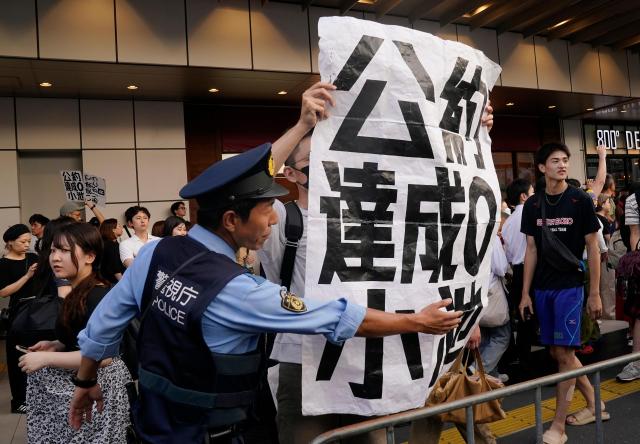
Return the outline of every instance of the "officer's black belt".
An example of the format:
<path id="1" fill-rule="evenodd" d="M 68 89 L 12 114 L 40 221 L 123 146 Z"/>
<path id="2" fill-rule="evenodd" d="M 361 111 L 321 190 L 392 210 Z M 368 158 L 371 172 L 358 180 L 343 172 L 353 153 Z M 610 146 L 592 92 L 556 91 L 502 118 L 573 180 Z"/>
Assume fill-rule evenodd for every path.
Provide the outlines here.
<path id="1" fill-rule="evenodd" d="M 140 367 L 139 372 L 139 382 L 144 388 L 164 397 L 171 401 L 188 405 L 207 409 L 220 408 L 232 408 L 251 404 L 255 398 L 255 393 L 253 390 L 228 393 L 209 393 L 186 389 L 177 386 L 167 379 Z"/>

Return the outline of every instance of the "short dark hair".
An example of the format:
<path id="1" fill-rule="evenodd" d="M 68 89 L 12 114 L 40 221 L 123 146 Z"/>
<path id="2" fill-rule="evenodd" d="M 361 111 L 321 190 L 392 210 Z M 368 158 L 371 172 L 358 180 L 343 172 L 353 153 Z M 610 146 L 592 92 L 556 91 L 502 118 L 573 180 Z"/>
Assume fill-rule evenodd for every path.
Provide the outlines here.
<path id="1" fill-rule="evenodd" d="M 531 186 L 532 186 L 530 181 L 526 179 L 522 178 L 518 178 L 513 181 L 509 185 L 506 190 L 507 203 L 512 206 L 516 206 L 520 204 L 520 195 L 523 193 L 527 195 Z"/>
<path id="2" fill-rule="evenodd" d="M 138 206 L 133 206 L 126 209 L 125 214 L 125 220 L 130 223 L 137 213 L 142 212 L 147 215 L 150 219 L 150 213 L 146 207 Z"/>
<path id="3" fill-rule="evenodd" d="M 574 188 L 576 188 L 580 189 L 581 187 L 581 182 L 574 178 L 568 178 L 565 180 L 568 185 Z"/>
<path id="4" fill-rule="evenodd" d="M 172 204 L 170 208 L 171 213 L 175 216 L 175 214 L 180 205 L 184 205 L 184 202 L 182 201 L 177 201 Z"/>
<path id="5" fill-rule="evenodd" d="M 241 199 L 220 207 L 203 210 L 202 208 L 197 211 L 198 224 L 209 230 L 214 230 L 220 227 L 223 214 L 228 211 L 234 211 L 241 219 L 244 223 L 248 220 L 251 212 L 259 203 L 272 200 L 272 198 L 266 198 L 262 199 Z"/>
<path id="6" fill-rule="evenodd" d="M 547 143 L 541 146 L 536 153 L 535 160 L 537 165 L 544 165 L 549 157 L 553 152 L 560 151 L 564 152 L 569 158 L 571 155 L 569 148 L 565 144 L 557 142 L 550 142 L 552 143 Z"/>
<path id="7" fill-rule="evenodd" d="M 44 226 L 50 221 L 50 219 L 41 214 L 36 213 L 32 215 L 29 219 L 29 224 L 32 225 L 30 224 L 38 223 Z"/>

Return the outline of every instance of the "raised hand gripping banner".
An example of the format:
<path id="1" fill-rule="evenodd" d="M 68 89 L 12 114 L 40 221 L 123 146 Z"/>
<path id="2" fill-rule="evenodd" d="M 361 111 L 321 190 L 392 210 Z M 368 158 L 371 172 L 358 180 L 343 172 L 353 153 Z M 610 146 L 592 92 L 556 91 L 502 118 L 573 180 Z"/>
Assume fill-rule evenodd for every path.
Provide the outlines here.
<path id="1" fill-rule="evenodd" d="M 335 84 L 336 107 L 331 110 L 331 117 L 317 125 L 312 140 L 306 283 L 305 296 L 320 299 L 346 298 L 367 307 L 398 313 L 415 313 L 431 303 L 450 297 L 454 302 L 448 309 L 465 311 L 460 327 L 444 336 L 406 334 L 382 338 L 355 338 L 340 346 L 329 343 L 321 335 L 303 338 L 303 414 L 312 415 L 331 413 L 381 415 L 423 406 L 430 389 L 464 346 L 487 300 L 492 243 L 497 229 L 501 196 L 491 156 L 491 140 L 480 119 L 501 68 L 478 50 L 411 29 L 344 17 L 321 18 L 319 24 L 320 48 L 319 64 L 322 80 Z"/>

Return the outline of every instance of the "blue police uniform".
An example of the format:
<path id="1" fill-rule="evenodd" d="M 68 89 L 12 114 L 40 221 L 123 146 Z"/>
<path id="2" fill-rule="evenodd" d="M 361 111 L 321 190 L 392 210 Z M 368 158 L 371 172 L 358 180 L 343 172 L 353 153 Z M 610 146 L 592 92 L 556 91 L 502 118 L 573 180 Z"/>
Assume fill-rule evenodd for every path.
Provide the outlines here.
<path id="1" fill-rule="evenodd" d="M 123 277 L 97 307 L 78 339 L 82 355 L 97 360 L 117 355 L 122 332 L 133 317 L 143 313 L 138 344 L 140 362 L 139 399 L 133 411 L 136 431 L 144 441 L 154 443 L 203 442 L 207 428 L 231 426 L 243 420 L 254 398 L 262 356 L 256 348 L 262 332 L 287 332 L 325 335 L 332 342 L 339 343 L 353 336 L 364 318 L 365 308 L 341 299 L 325 302 L 299 299 L 260 277 L 252 275 L 235 263 L 235 252 L 223 239 L 196 224 L 185 237 L 171 237 L 145 245 Z M 211 205 L 242 199 L 263 198 L 286 194 L 286 190 L 274 183 L 269 145 L 264 145 L 240 155 L 213 165 L 181 190 L 182 198 L 195 197 L 204 211 Z"/>

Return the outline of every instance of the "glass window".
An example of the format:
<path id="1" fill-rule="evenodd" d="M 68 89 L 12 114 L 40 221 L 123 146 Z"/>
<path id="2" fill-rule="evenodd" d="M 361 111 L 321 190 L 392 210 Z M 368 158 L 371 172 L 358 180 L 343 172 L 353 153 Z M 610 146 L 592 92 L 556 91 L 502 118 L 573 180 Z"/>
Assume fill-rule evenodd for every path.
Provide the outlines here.
<path id="1" fill-rule="evenodd" d="M 629 158 L 630 166 L 629 170 L 631 178 L 630 177 L 631 181 L 635 182 L 640 181 L 640 159 L 636 157 L 632 157 L 634 158 Z"/>
<path id="2" fill-rule="evenodd" d="M 514 180 L 513 174 L 512 153 L 510 152 L 493 152 L 492 156 L 501 191 L 505 191 L 507 186 Z"/>
<path id="3" fill-rule="evenodd" d="M 531 183 L 535 183 L 535 157 L 534 153 L 526 152 L 516 152 L 517 178 L 523 178 L 528 179 Z"/>

